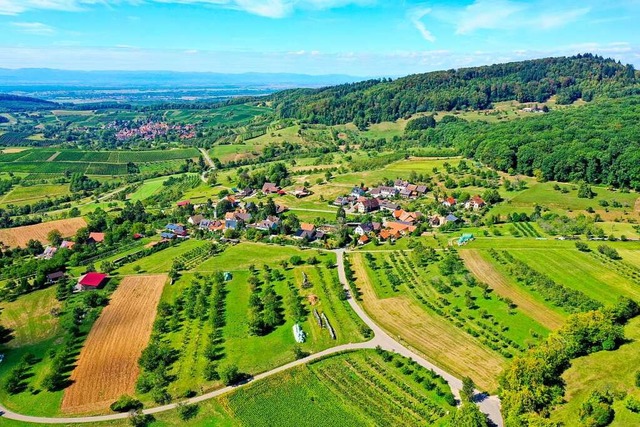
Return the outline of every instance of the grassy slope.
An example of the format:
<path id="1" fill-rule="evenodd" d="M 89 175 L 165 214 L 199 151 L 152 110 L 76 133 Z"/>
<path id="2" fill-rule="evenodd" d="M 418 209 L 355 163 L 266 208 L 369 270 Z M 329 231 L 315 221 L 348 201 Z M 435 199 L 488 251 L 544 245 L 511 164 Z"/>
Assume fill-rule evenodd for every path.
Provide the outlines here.
<path id="1" fill-rule="evenodd" d="M 51 309 L 58 308 L 62 305 L 55 299 L 56 287 L 51 287 L 47 289 L 36 291 L 23 296 L 12 302 L 4 302 L 0 303 L 0 320 L 3 326 L 7 327 L 13 330 L 14 339 L 8 344 L 12 347 L 19 347 L 32 344 L 37 343 L 50 338 L 56 334 L 59 328 L 58 319 L 51 315 Z"/>
<path id="2" fill-rule="evenodd" d="M 587 398 L 592 391 L 608 389 L 625 391 L 640 400 L 640 388 L 634 386 L 634 376 L 640 365 L 640 318 L 634 318 L 625 328 L 625 335 L 631 341 L 613 352 L 600 352 L 574 360 L 571 367 L 562 375 L 567 384 L 565 398 L 568 403 L 558 406 L 552 413 L 552 420 L 563 422 L 567 425 L 572 425 L 579 417 L 579 410 L 581 405 Z M 622 402 L 617 401 L 614 405 L 616 416 L 611 426 L 618 427 L 640 425 L 640 414 L 635 414 L 626 409 Z"/>

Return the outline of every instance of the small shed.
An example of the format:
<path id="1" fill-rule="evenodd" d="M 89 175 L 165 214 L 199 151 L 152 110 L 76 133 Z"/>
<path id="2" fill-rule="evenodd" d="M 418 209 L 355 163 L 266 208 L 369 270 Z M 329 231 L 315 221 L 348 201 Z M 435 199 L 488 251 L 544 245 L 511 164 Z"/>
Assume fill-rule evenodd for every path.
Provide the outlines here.
<path id="1" fill-rule="evenodd" d="M 232 274 L 229 272 L 224 272 L 223 277 L 225 282 L 226 281 L 231 281 L 233 278 Z"/>
<path id="2" fill-rule="evenodd" d="M 473 240 L 474 240 L 474 235 L 469 233 L 465 233 L 459 238 L 457 242 L 458 246 L 461 246 L 466 244 Z"/>

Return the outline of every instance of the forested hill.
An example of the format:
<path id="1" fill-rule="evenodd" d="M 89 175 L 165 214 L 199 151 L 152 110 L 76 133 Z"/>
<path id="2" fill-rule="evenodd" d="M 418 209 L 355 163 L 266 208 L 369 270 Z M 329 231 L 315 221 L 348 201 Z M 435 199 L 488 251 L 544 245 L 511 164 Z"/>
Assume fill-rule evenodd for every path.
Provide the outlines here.
<path id="1" fill-rule="evenodd" d="M 435 128 L 415 132 L 419 146 L 454 147 L 467 157 L 476 159 L 494 168 L 507 172 L 514 172 L 549 180 L 597 183 L 640 191 L 640 129 L 637 125 L 640 114 L 640 96 L 631 96 L 619 99 L 600 100 L 581 107 L 557 110 L 523 119 L 490 124 L 482 121 L 470 122 L 445 117 Z"/>
<path id="2" fill-rule="evenodd" d="M 0 112 L 25 111 L 32 111 L 40 109 L 47 109 L 56 108 L 60 106 L 59 104 L 52 102 L 36 98 L 13 95 L 5 94 L 0 93 Z"/>
<path id="3" fill-rule="evenodd" d="M 549 58 L 472 68 L 434 72 L 413 75 L 395 80 L 386 79 L 374 80 L 319 89 L 299 89 L 280 92 L 271 96 L 276 112 L 280 117 L 301 119 L 308 122 L 332 125 L 353 122 L 361 128 L 369 123 L 393 121 L 417 112 L 489 108 L 493 102 L 515 100 L 522 102 L 544 102 L 555 94 L 559 103 L 568 105 L 580 97 L 588 101 L 599 95 L 621 96 L 640 92 L 639 81 L 633 66 L 589 54 L 570 57 Z"/>

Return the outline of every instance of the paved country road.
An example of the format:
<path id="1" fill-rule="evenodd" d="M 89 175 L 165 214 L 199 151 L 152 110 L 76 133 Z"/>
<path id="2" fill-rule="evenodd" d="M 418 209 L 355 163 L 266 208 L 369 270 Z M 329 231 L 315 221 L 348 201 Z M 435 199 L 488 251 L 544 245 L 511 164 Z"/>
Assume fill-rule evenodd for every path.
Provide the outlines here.
<path id="1" fill-rule="evenodd" d="M 196 403 L 208 400 L 229 393 L 235 389 L 290 369 L 327 356 L 341 352 L 380 347 L 386 350 L 393 351 L 401 355 L 412 359 L 425 368 L 433 370 L 447 381 L 454 393 L 458 396 L 462 386 L 462 381 L 429 362 L 395 340 L 383 330 L 372 320 L 351 295 L 344 268 L 344 250 L 336 250 L 339 279 L 348 295 L 348 303 L 354 311 L 374 333 L 374 339 L 363 343 L 347 344 L 331 348 L 292 362 L 266 372 L 256 375 L 243 384 L 223 388 L 192 398 L 182 401 L 186 403 Z M 0 409 L 3 413 L 2 417 L 19 421 L 42 424 L 59 424 L 104 422 L 128 418 L 128 413 L 121 413 L 99 416 L 77 417 L 38 417 L 19 414 L 8 410 L 0 405 Z M 478 404 L 482 412 L 488 415 L 490 419 L 495 425 L 502 427 L 503 423 L 500 410 L 500 400 L 494 396 L 489 396 L 480 400 Z M 178 404 L 174 403 L 143 410 L 144 414 L 155 414 L 175 409 Z"/>

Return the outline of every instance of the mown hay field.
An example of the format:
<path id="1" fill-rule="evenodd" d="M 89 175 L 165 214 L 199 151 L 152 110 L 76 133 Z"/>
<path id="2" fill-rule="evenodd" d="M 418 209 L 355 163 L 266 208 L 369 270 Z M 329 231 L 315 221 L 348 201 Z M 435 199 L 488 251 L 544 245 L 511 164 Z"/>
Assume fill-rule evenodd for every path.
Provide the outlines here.
<path id="1" fill-rule="evenodd" d="M 84 218 L 79 217 L 53 221 L 38 224 L 6 229 L 0 229 L 0 241 L 5 245 L 12 247 L 25 247 L 30 239 L 38 240 L 43 243 L 47 243 L 47 234 L 53 230 L 57 230 L 61 233 L 63 237 L 72 237 L 79 229 L 88 226 Z"/>
<path id="2" fill-rule="evenodd" d="M 112 295 L 110 302 L 94 325 L 80 354 L 77 365 L 71 375 L 72 385 L 65 390 L 62 405 L 62 411 L 68 413 L 80 413 L 104 410 L 122 394 L 133 394 L 135 383 L 139 373 L 138 360 L 150 337 L 158 303 L 167 279 L 166 274 L 141 276 L 127 276 Z"/>

